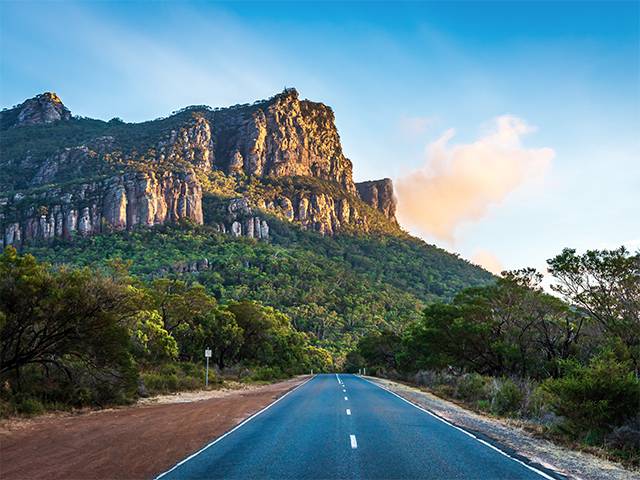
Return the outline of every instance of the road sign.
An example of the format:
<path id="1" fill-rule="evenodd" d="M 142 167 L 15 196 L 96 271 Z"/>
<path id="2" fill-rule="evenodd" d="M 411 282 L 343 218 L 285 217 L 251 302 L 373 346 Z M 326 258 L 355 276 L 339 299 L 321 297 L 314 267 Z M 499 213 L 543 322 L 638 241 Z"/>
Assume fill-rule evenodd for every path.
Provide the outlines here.
<path id="1" fill-rule="evenodd" d="M 208 383 L 209 373 L 208 375 L 209 369 L 209 360 L 212 356 L 212 350 L 208 348 L 205 349 L 206 366 L 205 383 L 205 387 L 208 387 Z"/>

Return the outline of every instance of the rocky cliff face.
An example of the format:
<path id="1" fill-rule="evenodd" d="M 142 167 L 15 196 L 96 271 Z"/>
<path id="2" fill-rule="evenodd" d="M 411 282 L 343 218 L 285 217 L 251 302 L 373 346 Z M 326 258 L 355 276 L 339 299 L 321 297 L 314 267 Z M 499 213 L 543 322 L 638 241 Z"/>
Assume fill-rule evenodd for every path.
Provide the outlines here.
<path id="1" fill-rule="evenodd" d="M 260 177 L 311 176 L 336 182 L 349 192 L 354 194 L 355 188 L 352 178 L 352 164 L 343 154 L 339 136 L 335 126 L 333 113 L 330 108 L 322 104 L 299 99 L 297 91 L 289 89 L 269 100 L 246 106 L 233 107 L 214 112 L 213 123 L 215 164 L 229 174 L 243 173 L 247 175 Z"/>
<path id="2" fill-rule="evenodd" d="M 24 243 L 57 238 L 71 239 L 75 235 L 85 236 L 112 231 L 129 229 L 139 226 L 152 226 L 187 219 L 198 224 L 203 224 L 201 187 L 193 174 L 178 174 L 167 172 L 163 174 L 132 172 L 98 181 L 79 184 L 66 189 L 54 188 L 43 192 L 19 193 L 9 198 L 0 198 L 0 206 L 4 208 L 0 216 L 0 224 L 4 225 L 3 245 L 20 245 Z"/>
<path id="3" fill-rule="evenodd" d="M 389 220 L 396 221 L 395 217 L 396 207 L 396 201 L 393 188 L 392 180 L 388 178 L 380 180 L 362 182 L 356 184 L 357 192 L 362 200 L 385 215 Z"/>
<path id="4" fill-rule="evenodd" d="M 269 239 L 268 215 L 273 215 L 330 236 L 347 228 L 367 232 L 378 221 L 376 216 L 381 214 L 393 228 L 397 228 L 392 184 L 389 179 L 355 185 L 352 179 L 352 164 L 343 154 L 332 110 L 323 104 L 300 100 L 296 91 L 291 88 L 269 99 L 251 104 L 213 110 L 206 107 L 192 107 L 165 119 L 138 124 L 75 119 L 55 94 L 45 93 L 1 114 L 2 141 L 9 147 L 0 150 L 0 169 L 21 174 L 0 176 L 0 231 L 5 245 L 62 238 L 155 225 L 187 219 L 195 223 L 212 223 L 219 232 L 261 239 Z M 21 149 L 22 136 L 11 144 L 14 128 L 62 120 L 74 121 L 73 141 L 87 132 L 81 144 L 71 144 L 53 128 L 43 133 L 53 137 L 42 139 L 42 149 L 34 138 Z M 211 177 L 220 175 L 236 186 L 230 198 L 221 202 L 210 219 L 203 213 L 202 196 L 215 197 L 216 191 L 211 186 Z M 272 189 L 269 183 L 275 179 L 313 178 L 312 187 L 289 182 L 286 189 Z M 256 182 L 263 187 L 260 195 L 243 193 Z"/>

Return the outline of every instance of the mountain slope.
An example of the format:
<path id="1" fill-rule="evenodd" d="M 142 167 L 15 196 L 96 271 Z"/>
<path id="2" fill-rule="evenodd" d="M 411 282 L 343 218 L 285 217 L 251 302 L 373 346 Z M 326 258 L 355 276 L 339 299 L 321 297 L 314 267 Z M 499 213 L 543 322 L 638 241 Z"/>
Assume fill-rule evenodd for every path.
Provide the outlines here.
<path id="1" fill-rule="evenodd" d="M 489 282 L 493 277 L 479 267 L 403 233 L 395 219 L 395 203 L 391 179 L 354 184 L 351 161 L 344 156 L 330 107 L 303 99 L 291 88 L 267 100 L 221 109 L 199 106 L 186 108 L 167 118 L 136 124 L 73 117 L 55 94 L 43 94 L 0 114 L 0 229 L 4 245 L 14 245 L 55 263 L 100 266 L 117 258 L 132 260 L 131 271 L 143 278 L 168 275 L 195 277 L 221 300 L 252 298 L 286 311 L 298 327 L 313 334 L 321 344 L 343 349 L 369 330 L 399 329 L 415 317 L 426 301 L 450 298 L 462 288 Z"/>

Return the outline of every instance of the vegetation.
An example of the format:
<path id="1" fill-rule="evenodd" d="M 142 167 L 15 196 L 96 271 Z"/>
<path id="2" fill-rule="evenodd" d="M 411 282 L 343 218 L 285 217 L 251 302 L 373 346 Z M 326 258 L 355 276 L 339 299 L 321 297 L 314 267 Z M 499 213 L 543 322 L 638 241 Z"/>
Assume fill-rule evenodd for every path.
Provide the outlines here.
<path id="1" fill-rule="evenodd" d="M 428 301 L 449 299 L 466 285 L 483 284 L 493 279 L 488 273 L 434 247 L 430 247 L 417 240 L 394 237 L 364 236 L 348 236 L 324 237 L 295 227 L 288 223 L 270 219 L 272 241 L 266 242 L 243 238 L 239 239 L 216 233 L 211 227 L 186 225 L 157 227 L 152 230 L 138 230 L 57 243 L 46 247 L 30 247 L 29 251 L 39 258 L 51 262 L 103 269 L 116 259 L 127 258 L 131 263 L 130 272 L 146 282 L 162 277 L 180 278 L 189 283 L 195 278 L 220 303 L 245 300 L 252 300 L 271 306 L 287 315 L 298 330 L 309 334 L 313 344 L 331 350 L 338 364 L 343 354 L 354 347 L 359 338 L 368 333 L 385 329 L 400 332 L 405 325 L 417 319 L 420 311 Z M 195 272 L 189 267 L 207 258 L 207 267 Z"/>
<path id="2" fill-rule="evenodd" d="M 220 370 L 232 365 L 237 376 L 266 380 L 306 372 L 310 369 L 327 370 L 331 368 L 331 356 L 321 348 L 311 346 L 307 335 L 295 330 L 286 314 L 252 301 L 243 301 L 220 305 L 200 284 L 162 278 L 145 285 L 129 275 L 125 263 L 113 262 L 102 274 L 88 269 L 56 268 L 37 262 L 32 255 L 19 255 L 11 246 L 0 257 L 0 380 L 3 386 L 0 392 L 0 409 L 3 414 L 20 413 L 38 413 L 46 408 L 97 405 L 127 402 L 139 394 L 202 386 L 202 356 L 205 347 L 214 347 L 214 362 Z"/>
<path id="3" fill-rule="evenodd" d="M 548 262 L 554 280 L 553 287 L 564 299 L 544 293 L 540 286 L 542 276 L 531 269 L 507 272 L 494 284 L 466 289 L 449 303 L 435 302 L 425 308 L 421 317 L 402 332 L 377 332 L 360 339 L 356 349 L 347 356 L 346 368 L 353 372 L 363 367 L 380 375 L 406 379 L 433 389 L 436 393 L 465 402 L 475 408 L 495 414 L 520 417 L 542 425 L 549 434 L 594 446 L 607 447 L 620 458 L 640 464 L 640 381 L 638 369 L 638 333 L 640 329 L 640 253 L 633 255 L 621 248 L 616 250 L 590 251 L 581 256 L 569 248 Z"/>

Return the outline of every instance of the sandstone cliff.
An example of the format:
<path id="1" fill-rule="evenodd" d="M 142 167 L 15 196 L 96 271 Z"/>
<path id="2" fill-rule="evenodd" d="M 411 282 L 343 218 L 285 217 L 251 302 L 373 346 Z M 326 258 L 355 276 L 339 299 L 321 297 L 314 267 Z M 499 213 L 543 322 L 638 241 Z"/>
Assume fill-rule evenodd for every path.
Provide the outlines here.
<path id="1" fill-rule="evenodd" d="M 120 121 L 103 122 L 73 117 L 55 94 L 45 93 L 1 114 L 3 148 L 0 152 L 0 167 L 11 173 L 0 177 L 0 227 L 5 245 L 62 238 L 133 228 L 139 225 L 150 226 L 187 219 L 195 223 L 210 223 L 220 232 L 260 239 L 269 239 L 269 215 L 300 224 L 304 228 L 330 235 L 346 230 L 367 232 L 374 228 L 397 229 L 392 185 L 390 179 L 353 184 L 351 163 L 343 153 L 332 110 L 323 104 L 300 99 L 295 89 L 288 89 L 270 99 L 227 108 L 189 107 L 167 118 L 141 124 L 126 124 Z M 74 128 L 58 132 L 54 126 L 43 133 L 51 137 L 25 140 L 15 128 L 63 120 Z M 230 186 L 222 197 L 213 184 L 221 179 Z M 203 209 L 203 197 L 217 199 L 215 209 Z"/>
<path id="2" fill-rule="evenodd" d="M 85 236 L 109 231 L 129 229 L 138 226 L 150 226 L 187 219 L 198 224 L 203 223 L 201 187 L 193 174 L 176 174 L 169 172 L 162 174 L 133 172 L 109 178 L 75 185 L 64 189 L 58 188 L 28 193 L 18 193 L 10 198 L 0 198 L 0 207 L 4 208 L 0 216 L 0 224 L 4 225 L 4 245 L 17 245 L 34 240 L 50 240 L 56 238 L 70 239 L 75 235 Z"/>
<path id="3" fill-rule="evenodd" d="M 394 195 L 392 180 L 388 178 L 380 180 L 362 182 L 356 184 L 357 191 L 362 200 L 381 212 L 390 220 L 395 222 L 396 202 Z"/>

